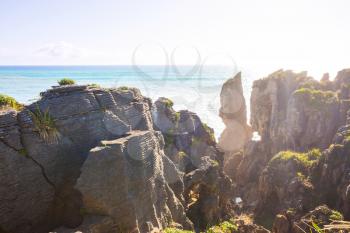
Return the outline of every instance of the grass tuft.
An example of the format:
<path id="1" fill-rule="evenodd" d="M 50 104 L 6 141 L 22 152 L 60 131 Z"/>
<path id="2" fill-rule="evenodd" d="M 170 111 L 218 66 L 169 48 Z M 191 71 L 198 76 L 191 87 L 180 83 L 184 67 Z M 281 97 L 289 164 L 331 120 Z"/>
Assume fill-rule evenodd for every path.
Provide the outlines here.
<path id="1" fill-rule="evenodd" d="M 35 125 L 35 129 L 39 132 L 39 136 L 47 143 L 54 143 L 58 142 L 59 138 L 59 133 L 56 127 L 55 123 L 49 112 L 47 108 L 43 113 L 37 105 L 36 111 L 30 112 L 30 113 L 33 119 L 34 125 Z"/>

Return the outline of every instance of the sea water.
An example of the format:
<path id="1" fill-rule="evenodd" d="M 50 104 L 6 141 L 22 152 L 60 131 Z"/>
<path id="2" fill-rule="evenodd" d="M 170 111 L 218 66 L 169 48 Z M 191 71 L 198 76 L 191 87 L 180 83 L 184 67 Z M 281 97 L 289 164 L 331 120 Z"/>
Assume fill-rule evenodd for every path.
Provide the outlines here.
<path id="1" fill-rule="evenodd" d="M 234 76 L 237 71 L 231 67 L 221 66 L 205 66 L 196 68 L 184 66 L 179 67 L 151 66 L 0 66 L 0 93 L 14 97 L 20 102 L 27 104 L 35 101 L 39 99 L 39 94 L 52 86 L 57 85 L 57 81 L 63 78 L 70 78 L 75 80 L 77 84 L 98 84 L 103 87 L 117 87 L 121 86 L 136 87 L 140 89 L 143 95 L 149 97 L 154 101 L 161 97 L 166 97 L 171 99 L 174 103 L 175 110 L 187 109 L 198 114 L 202 120 L 215 130 L 215 134 L 218 138 L 224 126 L 218 115 L 218 111 L 220 106 L 220 91 L 223 83 L 228 79 Z M 246 97 L 248 97 L 251 87 L 251 83 L 250 79 L 242 79 Z"/>

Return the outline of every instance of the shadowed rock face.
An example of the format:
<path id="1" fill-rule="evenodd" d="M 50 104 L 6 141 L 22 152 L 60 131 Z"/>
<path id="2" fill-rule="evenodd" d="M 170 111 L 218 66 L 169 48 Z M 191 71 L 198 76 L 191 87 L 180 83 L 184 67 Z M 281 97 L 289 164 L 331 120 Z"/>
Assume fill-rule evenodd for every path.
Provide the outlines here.
<path id="1" fill-rule="evenodd" d="M 152 112 L 154 123 L 154 128 L 161 131 L 164 137 L 165 143 L 165 153 L 182 173 L 184 173 L 184 192 L 178 192 L 183 188 L 176 180 L 176 176 L 169 176 L 170 180 L 174 181 L 170 185 L 175 192 L 177 197 L 183 201 L 184 205 L 188 208 L 187 215 L 194 224 L 196 230 L 205 230 L 207 226 L 218 222 L 231 214 L 230 210 L 230 206 L 232 194 L 232 185 L 231 180 L 227 177 L 223 171 L 223 155 L 217 148 L 213 130 L 203 123 L 196 114 L 188 111 L 181 111 L 177 112 L 173 110 L 171 100 L 164 98 L 159 98 L 155 103 Z"/>

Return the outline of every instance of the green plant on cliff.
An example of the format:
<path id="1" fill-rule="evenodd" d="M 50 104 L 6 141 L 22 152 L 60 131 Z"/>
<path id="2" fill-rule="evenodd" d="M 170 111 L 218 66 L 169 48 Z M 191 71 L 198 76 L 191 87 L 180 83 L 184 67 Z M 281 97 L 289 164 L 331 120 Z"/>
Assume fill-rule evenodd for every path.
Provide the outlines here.
<path id="1" fill-rule="evenodd" d="M 169 108 L 173 107 L 174 104 L 172 100 L 168 99 L 164 99 L 164 103 L 167 108 Z"/>
<path id="2" fill-rule="evenodd" d="M 193 233 L 193 231 L 183 230 L 175 228 L 166 228 L 165 230 L 164 228 L 164 233 Z"/>
<path id="3" fill-rule="evenodd" d="M 210 139 L 213 143 L 214 142 L 216 141 L 215 137 L 214 130 L 209 127 L 206 123 L 203 123 L 203 127 L 206 132 L 207 132 L 210 137 Z"/>
<path id="4" fill-rule="evenodd" d="M 301 153 L 293 151 L 284 151 L 280 152 L 271 159 L 270 164 L 276 162 L 284 161 L 293 160 L 299 164 L 306 168 L 310 168 L 313 164 L 317 162 L 321 155 L 321 153 L 319 149 L 313 149 L 305 153 Z"/>
<path id="5" fill-rule="evenodd" d="M 229 233 L 234 232 L 238 230 L 238 227 L 236 225 L 229 221 L 225 221 L 217 225 L 212 227 L 207 230 L 206 233 Z"/>
<path id="6" fill-rule="evenodd" d="M 30 112 L 31 115 L 35 126 L 35 129 L 38 131 L 39 135 L 45 142 L 50 143 L 54 143 L 58 141 L 59 137 L 59 133 L 56 127 L 54 120 L 49 113 L 48 109 L 46 109 L 43 113 L 40 109 L 38 105 L 35 110 Z"/>
<path id="7" fill-rule="evenodd" d="M 297 90 L 296 90 L 293 95 L 299 98 L 302 98 L 302 101 L 306 103 L 307 105 L 315 108 L 319 110 L 323 110 L 325 106 L 339 102 L 339 100 L 336 93 L 332 91 L 324 91 L 315 89 L 307 88 L 301 88 Z"/>
<path id="8" fill-rule="evenodd" d="M 0 110 L 3 109 L 7 108 L 11 108 L 17 110 L 21 110 L 23 107 L 23 105 L 19 103 L 12 97 L 6 95 L 0 94 Z"/>
<path id="9" fill-rule="evenodd" d="M 128 90 L 130 89 L 126 86 L 121 86 L 116 89 L 123 92 L 129 91 Z"/>
<path id="10" fill-rule="evenodd" d="M 74 85 L 75 83 L 76 82 L 72 79 L 66 78 L 64 78 L 60 80 L 59 79 L 58 84 L 61 86 L 70 85 Z"/>
<path id="11" fill-rule="evenodd" d="M 204 232 L 202 233 L 228 233 L 237 232 L 238 228 L 235 224 L 230 221 L 225 221 L 217 225 L 210 227 Z M 193 231 L 177 229 L 178 228 L 166 228 L 164 231 L 164 233 L 194 233 Z"/>

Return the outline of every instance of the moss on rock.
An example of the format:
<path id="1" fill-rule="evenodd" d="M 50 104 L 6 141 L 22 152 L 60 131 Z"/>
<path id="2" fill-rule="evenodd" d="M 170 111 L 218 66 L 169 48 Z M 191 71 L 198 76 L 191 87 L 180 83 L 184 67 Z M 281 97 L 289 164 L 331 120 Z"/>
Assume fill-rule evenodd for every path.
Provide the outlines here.
<path id="1" fill-rule="evenodd" d="M 306 168 L 310 168 L 313 164 L 315 164 L 320 157 L 322 152 L 318 149 L 312 149 L 306 153 L 302 153 L 291 151 L 284 151 L 280 152 L 271 159 L 270 164 L 270 165 L 277 162 L 292 160 L 296 162 L 297 162 L 297 164 L 301 165 Z"/>
<path id="2" fill-rule="evenodd" d="M 301 98 L 307 105 L 315 108 L 319 110 L 323 110 L 326 106 L 340 102 L 336 93 L 332 91 L 324 91 L 315 89 L 305 88 L 301 88 L 297 90 L 296 90 L 293 95 L 298 98 Z"/>

